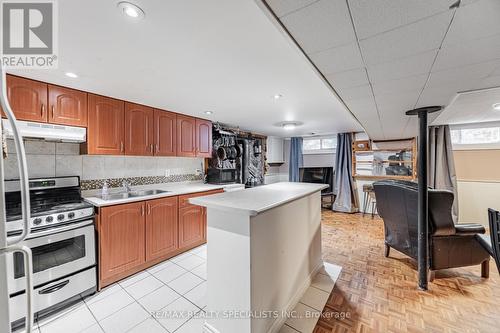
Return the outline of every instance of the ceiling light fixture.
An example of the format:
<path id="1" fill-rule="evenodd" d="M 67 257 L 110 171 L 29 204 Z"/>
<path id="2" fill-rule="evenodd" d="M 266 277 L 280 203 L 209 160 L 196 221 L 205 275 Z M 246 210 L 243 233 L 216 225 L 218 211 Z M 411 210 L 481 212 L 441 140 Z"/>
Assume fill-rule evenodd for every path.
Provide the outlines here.
<path id="1" fill-rule="evenodd" d="M 68 77 L 73 78 L 78 78 L 78 75 L 72 72 L 67 72 L 64 74 Z"/>
<path id="2" fill-rule="evenodd" d="M 500 111 L 500 103 L 496 103 L 492 105 L 493 109 L 499 111 Z"/>
<path id="3" fill-rule="evenodd" d="M 204 113 L 208 115 L 214 114 L 213 113 L 213 111 L 205 111 Z"/>
<path id="4" fill-rule="evenodd" d="M 140 19 L 144 18 L 145 14 L 143 10 L 139 7 L 136 5 L 129 2 L 122 1 L 124 2 L 118 2 L 118 7 L 124 15 L 125 15 L 136 20 L 140 20 Z"/>
<path id="5" fill-rule="evenodd" d="M 283 97 L 281 94 L 276 94 L 273 96 L 275 100 L 277 100 Z"/>
<path id="6" fill-rule="evenodd" d="M 296 128 L 296 124 L 294 123 L 285 123 L 282 125 L 283 129 L 288 130 L 292 130 Z"/>

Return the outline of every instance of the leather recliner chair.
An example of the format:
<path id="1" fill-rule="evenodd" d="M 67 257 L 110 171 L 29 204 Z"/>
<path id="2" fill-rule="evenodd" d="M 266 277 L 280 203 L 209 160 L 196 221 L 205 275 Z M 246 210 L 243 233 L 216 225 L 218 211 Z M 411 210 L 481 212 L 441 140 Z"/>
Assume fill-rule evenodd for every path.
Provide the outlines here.
<path id="1" fill-rule="evenodd" d="M 482 247 L 475 234 L 485 234 L 485 229 L 482 225 L 473 223 L 469 224 L 455 224 L 452 217 L 452 208 L 454 195 L 451 191 L 429 189 L 428 200 L 429 226 L 429 269 L 431 270 L 430 279 L 434 279 L 434 271 L 442 269 L 454 268 L 481 264 L 481 276 L 487 278 L 489 274 L 489 253 Z M 374 187 L 378 211 L 384 222 L 385 232 L 385 256 L 389 255 L 390 248 L 394 248 L 417 261 L 417 242 L 418 234 L 417 230 L 418 212 L 418 186 L 415 182 L 398 180 L 383 180 L 373 183 Z"/>

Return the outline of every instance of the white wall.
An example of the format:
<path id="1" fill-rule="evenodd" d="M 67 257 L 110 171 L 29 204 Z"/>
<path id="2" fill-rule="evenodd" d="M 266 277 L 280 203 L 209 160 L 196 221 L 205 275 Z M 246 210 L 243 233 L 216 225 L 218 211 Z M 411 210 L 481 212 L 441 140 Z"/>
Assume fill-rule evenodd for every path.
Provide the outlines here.
<path id="1" fill-rule="evenodd" d="M 489 182 L 479 181 L 458 181 L 459 214 L 459 223 L 480 223 L 488 227 L 488 217 L 487 213 L 489 207 L 500 211 L 500 182 L 488 181 Z"/>

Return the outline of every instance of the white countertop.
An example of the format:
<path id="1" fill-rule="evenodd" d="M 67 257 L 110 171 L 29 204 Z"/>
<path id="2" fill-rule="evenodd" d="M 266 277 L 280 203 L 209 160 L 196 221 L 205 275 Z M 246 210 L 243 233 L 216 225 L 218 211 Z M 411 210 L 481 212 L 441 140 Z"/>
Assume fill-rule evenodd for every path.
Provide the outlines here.
<path id="1" fill-rule="evenodd" d="M 229 192 L 212 195 L 193 198 L 189 199 L 190 203 L 210 208 L 228 211 L 238 211 L 249 215 L 254 216 L 265 211 L 322 190 L 328 187 L 328 185 L 322 184 L 305 183 L 281 182 L 248 189 L 243 191 Z"/>
<path id="2" fill-rule="evenodd" d="M 156 189 L 165 191 L 169 191 L 169 192 L 152 195 L 122 199 L 110 200 L 104 200 L 96 196 L 101 194 L 101 190 L 94 190 L 82 191 L 82 195 L 84 200 L 97 207 L 109 206 L 119 204 L 155 199 L 158 198 L 174 196 L 199 192 L 236 187 L 242 187 L 242 184 L 229 184 L 223 185 L 205 184 L 201 182 L 184 182 L 180 183 L 169 183 L 153 184 L 134 186 L 131 187 L 132 190 L 137 190 Z M 109 191 L 110 194 L 123 192 L 123 188 L 110 188 Z"/>

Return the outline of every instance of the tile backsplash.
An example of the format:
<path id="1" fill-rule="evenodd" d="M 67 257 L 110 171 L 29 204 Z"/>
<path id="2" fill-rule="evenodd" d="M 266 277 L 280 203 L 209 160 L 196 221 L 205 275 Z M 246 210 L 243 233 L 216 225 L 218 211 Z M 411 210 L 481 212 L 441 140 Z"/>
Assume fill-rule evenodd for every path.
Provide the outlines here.
<path id="1" fill-rule="evenodd" d="M 204 158 L 166 157 L 107 156 L 99 155 L 79 155 L 79 144 L 49 142 L 34 140 L 25 140 L 25 147 L 28 165 L 28 173 L 30 178 L 41 177 L 68 176 L 80 176 L 82 180 L 87 180 L 157 176 L 165 176 L 165 171 L 169 170 L 170 175 L 183 174 L 194 174 L 197 169 L 203 170 Z M 4 162 L 5 179 L 18 178 L 17 157 L 13 141 L 7 139 L 8 155 Z"/>

